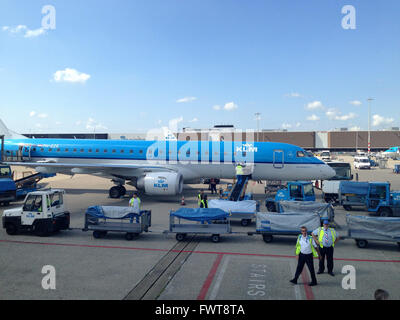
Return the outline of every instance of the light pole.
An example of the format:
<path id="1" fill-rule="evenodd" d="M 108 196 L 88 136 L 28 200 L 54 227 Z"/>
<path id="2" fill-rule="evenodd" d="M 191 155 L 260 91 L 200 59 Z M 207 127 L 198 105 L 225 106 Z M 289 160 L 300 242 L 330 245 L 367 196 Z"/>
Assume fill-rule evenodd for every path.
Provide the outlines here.
<path id="1" fill-rule="evenodd" d="M 370 130 L 371 114 L 371 101 L 375 100 L 373 98 L 369 98 L 367 99 L 368 103 L 368 154 L 370 154 L 371 144 L 371 135 Z"/>
<path id="2" fill-rule="evenodd" d="M 257 112 L 258 113 L 255 113 L 256 118 L 254 119 L 257 120 L 257 142 L 259 142 L 259 134 L 260 128 L 259 124 L 261 113 Z"/>

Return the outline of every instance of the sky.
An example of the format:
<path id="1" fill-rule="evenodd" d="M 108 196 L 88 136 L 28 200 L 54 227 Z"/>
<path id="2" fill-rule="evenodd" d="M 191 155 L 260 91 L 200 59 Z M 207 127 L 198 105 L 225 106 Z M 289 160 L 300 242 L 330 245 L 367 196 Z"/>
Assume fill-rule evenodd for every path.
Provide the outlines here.
<path id="1" fill-rule="evenodd" d="M 371 129 L 379 129 L 400 126 L 400 0 L 350 0 L 251 0 L 112 0 L 63 0 L 0 0 L 0 117 L 9 128 L 20 133 L 104 132 L 115 133 L 145 132 L 150 129 L 175 124 L 179 127 L 209 128 L 216 124 L 231 124 L 240 129 L 257 129 L 256 112 L 260 113 L 260 129 L 286 129 L 290 131 L 331 130 L 344 127 L 353 130 L 368 130 L 368 98 L 374 99 L 371 103 Z M 345 5 L 351 5 L 355 11 L 343 11 Z"/>

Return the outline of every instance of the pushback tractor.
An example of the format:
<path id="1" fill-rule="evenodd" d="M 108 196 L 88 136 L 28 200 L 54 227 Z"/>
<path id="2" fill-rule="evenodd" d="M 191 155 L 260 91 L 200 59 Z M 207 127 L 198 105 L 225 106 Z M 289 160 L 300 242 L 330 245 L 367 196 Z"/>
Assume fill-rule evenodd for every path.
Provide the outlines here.
<path id="1" fill-rule="evenodd" d="M 22 231 L 30 231 L 39 236 L 48 236 L 57 231 L 69 229 L 70 221 L 70 213 L 65 210 L 64 196 L 66 192 L 63 190 L 53 189 L 51 190 L 47 190 L 32 192 L 28 194 L 25 198 L 23 206 L 18 208 L 5 210 L 3 214 L 2 221 L 3 227 L 9 235 L 15 235 Z"/>

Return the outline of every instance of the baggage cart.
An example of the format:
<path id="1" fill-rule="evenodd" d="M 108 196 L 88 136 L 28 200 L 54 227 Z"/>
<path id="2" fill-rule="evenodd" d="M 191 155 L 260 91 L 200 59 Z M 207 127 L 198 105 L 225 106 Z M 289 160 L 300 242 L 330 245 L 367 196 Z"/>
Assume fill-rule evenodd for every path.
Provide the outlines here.
<path id="1" fill-rule="evenodd" d="M 133 212 L 131 207 L 102 206 L 94 206 L 88 208 L 85 214 L 85 225 L 83 231 L 93 231 L 94 238 L 102 238 L 106 236 L 108 232 L 118 232 L 125 233 L 125 238 L 128 240 L 132 240 L 140 234 L 144 232 L 148 232 L 151 225 L 151 210 L 143 210 L 138 213 Z"/>
<path id="2" fill-rule="evenodd" d="M 186 238 L 187 234 L 211 234 L 211 240 L 216 243 L 220 241 L 220 235 L 232 233 L 231 229 L 229 216 L 230 214 L 220 209 L 214 208 L 182 208 L 178 210 L 170 212 L 170 218 L 169 233 L 176 233 L 176 241 L 182 241 Z"/>

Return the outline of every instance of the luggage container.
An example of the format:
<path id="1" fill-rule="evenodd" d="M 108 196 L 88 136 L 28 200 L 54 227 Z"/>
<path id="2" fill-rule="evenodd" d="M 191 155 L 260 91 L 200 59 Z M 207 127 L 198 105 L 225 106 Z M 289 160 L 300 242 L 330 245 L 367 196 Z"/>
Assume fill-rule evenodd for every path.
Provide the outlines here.
<path id="1" fill-rule="evenodd" d="M 125 233 L 125 238 L 128 240 L 132 240 L 140 234 L 144 232 L 148 232 L 151 225 L 151 210 L 144 210 L 139 213 L 140 214 L 132 212 L 132 207 L 104 206 L 93 206 L 88 208 L 85 214 L 85 225 L 83 231 L 93 231 L 93 238 L 102 238 L 106 236 L 108 232 L 120 232 Z"/>
<path id="2" fill-rule="evenodd" d="M 268 243 L 272 242 L 275 235 L 292 236 L 298 236 L 300 233 L 301 226 L 306 226 L 309 235 L 314 230 L 320 227 L 320 217 L 317 213 L 311 212 L 307 214 L 301 213 L 285 213 L 257 212 L 257 224 L 255 233 L 249 231 L 248 235 L 258 234 L 262 235 L 264 242 Z"/>
<path id="3" fill-rule="evenodd" d="M 217 208 L 222 210 L 230 214 L 230 220 L 240 220 L 242 226 L 248 226 L 256 216 L 256 214 L 259 210 L 260 205 L 258 201 L 253 200 L 231 201 L 227 200 L 213 199 L 208 202 L 208 208 Z"/>
<path id="4" fill-rule="evenodd" d="M 216 243 L 220 241 L 220 234 L 227 234 L 231 233 L 230 219 L 229 218 L 230 214 L 220 209 L 214 208 L 182 208 L 178 210 L 170 212 L 170 218 L 169 233 L 176 233 L 176 241 L 182 241 L 186 238 L 187 234 L 211 234 L 211 240 Z M 183 219 L 186 223 L 182 223 Z"/>
<path id="5" fill-rule="evenodd" d="M 368 241 L 375 241 L 396 242 L 400 249 L 400 218 L 386 217 L 353 216 L 347 213 L 346 217 L 347 227 L 347 234 L 341 238 L 347 238 L 354 239 L 358 248 L 366 248 L 368 245 Z"/>

